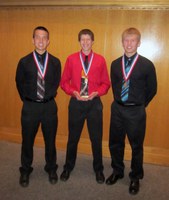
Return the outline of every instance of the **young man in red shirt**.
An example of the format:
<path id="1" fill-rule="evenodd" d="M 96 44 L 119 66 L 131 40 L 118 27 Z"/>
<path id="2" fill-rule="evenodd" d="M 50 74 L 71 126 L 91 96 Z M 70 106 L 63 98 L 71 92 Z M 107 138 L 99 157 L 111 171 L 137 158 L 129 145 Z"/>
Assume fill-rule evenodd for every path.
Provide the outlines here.
<path id="1" fill-rule="evenodd" d="M 102 114 L 103 106 L 101 101 L 100 96 L 105 95 L 108 91 L 110 84 L 107 68 L 105 60 L 101 55 L 97 54 L 92 51 L 92 47 L 94 42 L 94 35 L 92 31 L 88 29 L 84 29 L 79 32 L 78 37 L 79 42 L 81 47 L 80 51 L 73 54 L 68 57 L 65 66 L 61 80 L 61 87 L 65 92 L 67 94 L 71 96 L 69 104 L 68 122 L 69 134 L 67 146 L 66 163 L 65 161 L 64 169 L 60 177 L 61 181 L 68 181 L 71 172 L 74 168 L 77 154 L 77 148 L 80 137 L 85 120 L 87 120 L 87 125 L 92 146 L 93 160 L 93 168 L 95 172 L 96 176 L 96 181 L 99 183 L 104 183 L 105 179 L 103 172 L 102 151 L 102 130 L 103 118 Z"/>

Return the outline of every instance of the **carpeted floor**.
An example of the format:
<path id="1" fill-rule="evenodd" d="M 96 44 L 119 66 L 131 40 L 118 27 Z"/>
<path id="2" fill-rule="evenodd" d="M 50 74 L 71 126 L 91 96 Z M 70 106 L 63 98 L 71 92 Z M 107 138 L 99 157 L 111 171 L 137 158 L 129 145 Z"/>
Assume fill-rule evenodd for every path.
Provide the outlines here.
<path id="1" fill-rule="evenodd" d="M 51 185 L 48 181 L 48 177 L 43 169 L 44 165 L 44 149 L 39 147 L 34 148 L 34 160 L 33 164 L 34 170 L 30 177 L 30 182 L 29 187 L 25 188 L 20 187 L 19 182 L 19 173 L 18 169 L 20 165 L 20 153 L 21 145 L 19 144 L 12 143 L 0 141 L 0 199 L 3 200 L 69 200 L 103 200 L 101 199 L 110 200 L 129 200 L 133 199 L 138 200 L 169 200 L 169 167 L 158 166 L 145 164 L 144 167 L 145 171 L 145 175 L 144 179 L 140 183 L 140 192 L 135 196 L 131 196 L 128 192 L 129 180 L 128 176 L 130 165 L 130 161 L 125 161 L 126 168 L 125 173 L 125 177 L 112 186 L 108 186 L 105 184 L 98 184 L 95 180 L 95 175 L 92 169 L 92 157 L 86 155 L 78 154 L 75 170 L 71 174 L 70 179 L 66 182 L 61 182 L 60 179 L 56 185 Z M 65 158 L 65 152 L 59 150 L 58 155 L 58 176 L 62 171 Z M 109 158 L 104 158 L 104 164 L 105 170 L 104 172 L 106 177 L 110 175 L 112 171 Z"/>

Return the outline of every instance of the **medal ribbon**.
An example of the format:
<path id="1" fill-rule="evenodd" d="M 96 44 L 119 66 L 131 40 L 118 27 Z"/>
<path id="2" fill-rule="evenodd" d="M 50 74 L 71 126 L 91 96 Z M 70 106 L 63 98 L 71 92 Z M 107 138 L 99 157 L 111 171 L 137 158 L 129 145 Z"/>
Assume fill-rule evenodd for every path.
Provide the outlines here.
<path id="1" fill-rule="evenodd" d="M 79 53 L 81 62 L 85 75 L 87 76 L 88 73 L 90 69 L 91 65 L 94 55 L 94 53 L 92 53 L 89 63 L 88 69 L 86 71 L 84 64 L 82 56 L 82 53 L 81 52 Z"/>
<path id="2" fill-rule="evenodd" d="M 46 73 L 48 61 L 48 52 L 46 52 L 46 55 L 44 65 L 44 69 L 42 72 L 41 65 L 39 62 L 36 54 L 34 50 L 33 54 L 34 60 L 36 64 L 37 68 L 43 79 L 44 79 Z"/>
<path id="3" fill-rule="evenodd" d="M 125 69 L 125 62 L 124 59 L 125 61 L 124 56 L 123 54 L 122 61 L 122 70 L 124 79 L 126 82 L 129 78 L 134 68 L 139 56 L 137 53 L 133 61 L 132 62 L 129 72 L 126 74 Z"/>

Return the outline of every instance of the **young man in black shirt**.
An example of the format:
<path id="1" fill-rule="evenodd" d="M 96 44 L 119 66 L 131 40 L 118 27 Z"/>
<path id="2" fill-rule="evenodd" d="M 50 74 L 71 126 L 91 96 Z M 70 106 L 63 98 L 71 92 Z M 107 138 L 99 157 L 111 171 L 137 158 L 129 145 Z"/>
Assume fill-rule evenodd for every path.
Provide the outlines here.
<path id="1" fill-rule="evenodd" d="M 112 87 L 114 98 L 111 108 L 110 134 L 109 139 L 109 146 L 111 157 L 111 165 L 113 169 L 113 173 L 110 175 L 106 181 L 106 184 L 109 185 L 115 184 L 118 179 L 123 178 L 124 174 L 124 165 L 123 161 L 124 157 L 125 139 L 126 133 L 132 150 L 131 171 L 129 175 L 131 182 L 130 181 L 129 192 L 131 194 L 137 194 L 139 190 L 139 179 L 142 179 L 144 175 L 143 166 L 143 144 L 145 135 L 146 123 L 146 108 L 155 95 L 157 91 L 157 84 L 155 68 L 152 62 L 146 58 L 142 56 L 137 53 L 137 49 L 140 45 L 141 33 L 135 28 L 129 28 L 123 32 L 122 37 L 122 43 L 124 50 L 124 55 L 112 62 L 111 67 L 111 77 Z"/>
<path id="2" fill-rule="evenodd" d="M 34 141 L 39 127 L 41 123 L 42 130 L 45 143 L 45 160 L 46 162 L 44 170 L 48 173 L 49 177 L 49 183 L 54 184 L 57 182 L 58 178 L 56 171 L 57 170 L 56 157 L 56 149 L 55 145 L 56 133 L 58 124 L 57 111 L 57 106 L 54 98 L 56 96 L 60 81 L 61 73 L 61 67 L 60 60 L 47 52 L 47 48 L 49 44 L 49 34 L 48 30 L 44 27 L 39 26 L 34 29 L 33 34 L 33 42 L 35 49 L 34 51 L 22 58 L 20 60 L 17 67 L 16 76 L 16 83 L 17 87 L 20 97 L 23 102 L 21 117 L 22 131 L 22 138 L 21 161 L 20 174 L 21 174 L 19 182 L 22 187 L 27 187 L 29 183 L 29 176 L 33 169 L 32 167 L 33 157 L 33 147 Z"/>

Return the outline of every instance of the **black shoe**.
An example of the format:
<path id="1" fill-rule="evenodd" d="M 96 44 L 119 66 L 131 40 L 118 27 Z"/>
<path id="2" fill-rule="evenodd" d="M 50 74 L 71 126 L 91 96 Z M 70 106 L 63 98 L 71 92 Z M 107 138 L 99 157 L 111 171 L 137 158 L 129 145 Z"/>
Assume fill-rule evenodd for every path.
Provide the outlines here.
<path id="1" fill-rule="evenodd" d="M 29 174 L 21 174 L 19 182 L 22 187 L 27 187 L 29 184 Z"/>
<path id="2" fill-rule="evenodd" d="M 49 182 L 52 184 L 56 184 L 58 180 L 58 177 L 56 172 L 55 171 L 51 171 L 50 173 L 49 171 Z"/>
<path id="3" fill-rule="evenodd" d="M 104 175 L 102 171 L 98 171 L 100 172 L 96 172 L 96 179 L 97 183 L 101 184 L 104 183 L 105 179 Z"/>
<path id="4" fill-rule="evenodd" d="M 70 173 L 68 170 L 64 170 L 61 175 L 60 178 L 60 180 L 65 181 L 67 181 L 69 179 Z"/>
<path id="5" fill-rule="evenodd" d="M 124 177 L 122 175 L 118 175 L 113 173 L 107 178 L 106 183 L 108 185 L 112 185 L 116 183 L 118 179 L 120 179 Z"/>
<path id="6" fill-rule="evenodd" d="M 129 189 L 129 193 L 133 195 L 137 194 L 139 191 L 139 187 L 140 183 L 139 185 L 139 180 L 135 181 L 131 181 L 130 184 Z"/>

